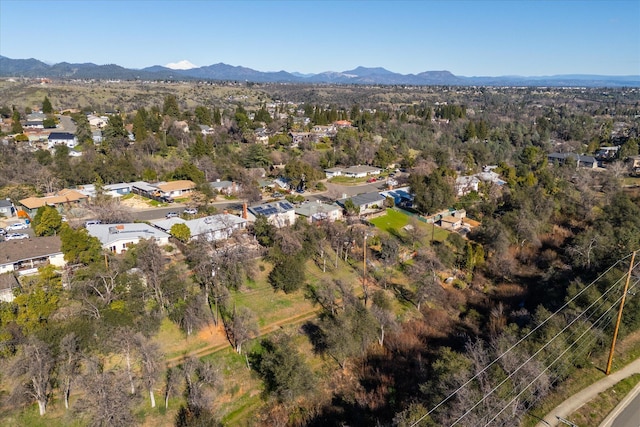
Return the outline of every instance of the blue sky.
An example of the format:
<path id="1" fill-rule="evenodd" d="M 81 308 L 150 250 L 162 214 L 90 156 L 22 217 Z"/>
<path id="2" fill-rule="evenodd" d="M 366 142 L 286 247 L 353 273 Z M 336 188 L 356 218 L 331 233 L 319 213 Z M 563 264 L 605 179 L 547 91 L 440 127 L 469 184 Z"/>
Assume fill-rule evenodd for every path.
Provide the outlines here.
<path id="1" fill-rule="evenodd" d="M 114 63 L 129 68 L 141 68 L 186 60 L 198 66 L 223 63 L 248 67 L 261 71 L 295 71 L 305 73 L 349 70 L 358 66 L 379 67 L 404 74 L 445 69 L 461 76 L 492 76 L 513 75 L 534 76 L 563 74 L 640 75 L 640 0 L 502 1 L 425 0 L 401 1 L 204 1 L 118 1 L 66 1 L 0 0 L 0 55 L 15 59 L 34 58 L 48 62 L 92 62 L 98 64 Z"/>

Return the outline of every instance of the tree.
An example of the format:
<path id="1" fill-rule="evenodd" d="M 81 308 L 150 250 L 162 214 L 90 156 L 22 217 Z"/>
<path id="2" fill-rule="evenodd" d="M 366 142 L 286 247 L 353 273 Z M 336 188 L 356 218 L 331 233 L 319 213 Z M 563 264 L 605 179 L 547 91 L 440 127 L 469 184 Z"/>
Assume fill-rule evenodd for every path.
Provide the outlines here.
<path id="1" fill-rule="evenodd" d="M 214 392 L 222 387 L 223 379 L 217 368 L 209 363 L 205 363 L 198 359 L 191 357 L 186 360 L 183 364 L 183 372 L 186 385 L 185 391 L 186 405 L 182 406 L 176 416 L 176 427 L 207 426 L 217 426 L 218 424 L 209 408 L 215 396 Z"/>
<path id="2" fill-rule="evenodd" d="M 23 128 L 20 122 L 21 117 L 20 116 L 20 112 L 16 109 L 14 109 L 12 116 L 12 125 L 11 132 L 14 134 L 22 134 L 23 130 Z"/>
<path id="3" fill-rule="evenodd" d="M 100 241 L 95 237 L 89 235 L 86 229 L 83 228 L 75 230 L 65 223 L 63 223 L 60 230 L 61 247 L 65 260 L 71 264 L 80 263 L 87 265 L 97 261 L 102 257 L 102 247 Z"/>
<path id="4" fill-rule="evenodd" d="M 62 225 L 62 217 L 54 207 L 48 206 L 44 206 L 39 208 L 33 219 L 32 226 L 34 229 L 37 236 L 50 236 L 55 235 L 59 232 Z"/>
<path id="5" fill-rule="evenodd" d="M 61 390 L 64 397 L 65 408 L 69 410 L 69 399 L 72 386 L 80 371 L 81 354 L 80 351 L 79 340 L 75 333 L 71 332 L 63 337 L 60 343 L 58 357 L 58 374 L 61 385 Z"/>
<path id="6" fill-rule="evenodd" d="M 157 344 L 148 340 L 143 336 L 139 334 L 136 337 L 135 343 L 137 351 L 140 357 L 141 375 L 143 381 L 149 393 L 151 407 L 155 408 L 156 405 L 154 391 L 154 387 L 162 370 L 161 362 L 162 360 L 161 354 Z"/>
<path id="7" fill-rule="evenodd" d="M 290 293 L 299 289 L 303 284 L 305 280 L 304 259 L 301 255 L 296 255 L 277 261 L 274 266 L 268 277 L 269 283 L 277 290 L 281 290 L 286 293 Z"/>
<path id="8" fill-rule="evenodd" d="M 265 384 L 265 391 L 273 395 L 281 402 L 290 402 L 312 389 L 314 379 L 313 374 L 301 355 L 296 348 L 290 337 L 284 334 L 278 334 L 274 338 L 266 339 L 261 342 L 261 353 L 251 355 L 255 362 L 253 365 L 262 378 Z"/>
<path id="9" fill-rule="evenodd" d="M 172 226 L 170 230 L 170 235 L 184 243 L 188 242 L 191 237 L 191 232 L 189 228 L 186 224 L 182 223 L 177 223 Z"/>
<path id="10" fill-rule="evenodd" d="M 22 386 L 15 389 L 14 393 L 24 394 L 37 402 L 40 416 L 45 415 L 48 403 L 51 396 L 54 367 L 55 367 L 54 359 L 48 345 L 35 337 L 31 336 L 26 344 L 24 345 L 22 355 L 17 357 L 12 370 L 13 374 L 23 380 Z"/>
<path id="11" fill-rule="evenodd" d="M 178 119 L 180 116 L 180 112 L 177 100 L 174 95 L 167 95 L 164 100 L 163 109 L 162 111 L 163 115 Z"/>
<path id="12" fill-rule="evenodd" d="M 163 291 L 162 280 L 166 262 L 161 249 L 154 240 L 148 239 L 139 241 L 134 250 L 136 264 L 142 271 L 146 279 L 147 285 L 153 293 L 154 298 L 161 310 L 165 310 L 168 304 Z"/>
<path id="13" fill-rule="evenodd" d="M 53 112 L 52 104 L 51 103 L 47 96 L 45 96 L 45 97 L 42 104 L 42 112 L 45 114 L 52 114 Z"/>
<path id="14" fill-rule="evenodd" d="M 51 118 L 45 118 L 43 121 L 43 127 L 46 129 L 51 129 L 56 128 L 56 123 L 55 119 Z"/>
<path id="15" fill-rule="evenodd" d="M 79 414 L 89 419 L 89 425 L 98 427 L 127 426 L 136 424 L 131 408 L 136 402 L 135 397 L 129 394 L 126 387 L 127 381 L 122 372 L 114 370 L 105 371 L 101 363 L 95 360 L 87 360 L 88 369 L 81 379 L 84 394 L 79 397 L 75 410 Z"/>
<path id="16" fill-rule="evenodd" d="M 229 324 L 226 325 L 229 337 L 233 344 L 237 353 L 241 355 L 242 349 L 242 345 L 250 339 L 258 335 L 259 331 L 257 321 L 254 313 L 246 307 L 241 307 L 233 311 Z"/>

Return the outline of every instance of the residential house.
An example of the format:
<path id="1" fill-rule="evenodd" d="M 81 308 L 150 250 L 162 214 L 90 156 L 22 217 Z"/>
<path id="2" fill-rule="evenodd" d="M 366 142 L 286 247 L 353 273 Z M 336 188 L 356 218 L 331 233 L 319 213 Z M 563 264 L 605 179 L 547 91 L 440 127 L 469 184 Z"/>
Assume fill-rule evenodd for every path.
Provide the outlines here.
<path id="1" fill-rule="evenodd" d="M 101 130 L 99 128 L 98 130 L 92 131 L 92 139 L 95 145 L 96 144 L 101 144 L 103 141 L 103 135 Z"/>
<path id="2" fill-rule="evenodd" d="M 215 129 L 207 125 L 199 125 L 200 131 L 203 136 L 214 135 L 215 133 Z"/>
<path id="3" fill-rule="evenodd" d="M 637 156 L 630 156 L 628 159 L 633 174 L 640 175 L 640 155 L 635 155 Z"/>
<path id="4" fill-rule="evenodd" d="M 0 246 L 0 274 L 10 272 L 16 272 L 20 275 L 25 275 L 37 273 L 37 268 L 50 264 L 58 267 L 62 267 L 66 265 L 61 248 L 61 242 L 59 236 L 48 236 L 28 239 L 14 240 L 5 241 Z"/>
<path id="5" fill-rule="evenodd" d="M 209 183 L 212 189 L 218 192 L 218 194 L 229 195 L 237 194 L 240 192 L 241 188 L 240 184 L 232 181 L 222 181 L 218 179 L 214 182 Z"/>
<path id="6" fill-rule="evenodd" d="M 459 176 L 456 178 L 454 186 L 457 196 L 463 196 L 468 194 L 474 191 L 478 192 L 480 180 L 476 175 L 472 175 L 470 176 Z"/>
<path id="7" fill-rule="evenodd" d="M 410 193 L 410 187 L 403 187 L 392 190 L 386 191 L 379 193 L 384 197 L 393 197 L 395 205 L 400 207 L 411 208 L 413 205 L 414 195 Z"/>
<path id="8" fill-rule="evenodd" d="M 201 218 L 193 219 L 188 221 L 178 217 L 154 222 L 154 226 L 166 232 L 170 232 L 171 228 L 176 224 L 184 224 L 189 228 L 191 236 L 191 240 L 196 239 L 203 238 L 209 241 L 217 241 L 227 239 L 232 235 L 235 230 L 246 229 L 247 220 L 238 216 L 227 214 L 218 214 Z"/>
<path id="9" fill-rule="evenodd" d="M 12 302 L 14 299 L 14 289 L 19 288 L 19 283 L 16 277 L 13 273 L 5 273 L 0 275 L 0 301 L 5 302 Z"/>
<path id="10" fill-rule="evenodd" d="M 588 168 L 592 169 L 596 168 L 598 164 L 596 159 L 591 156 L 580 155 L 573 153 L 552 153 L 547 156 L 549 162 L 563 164 L 569 159 L 572 159 L 576 163 L 576 167 Z"/>
<path id="11" fill-rule="evenodd" d="M 104 116 L 97 117 L 96 115 L 90 114 L 88 116 L 87 114 L 87 119 L 90 125 L 91 126 L 100 129 L 104 128 L 108 123 L 108 117 Z"/>
<path id="12" fill-rule="evenodd" d="M 115 253 L 119 254 L 127 250 L 129 247 L 138 243 L 144 239 L 152 239 L 159 245 L 165 245 L 169 243 L 169 234 L 156 228 L 144 223 L 128 223 L 124 224 L 95 224 L 87 226 L 87 230 L 90 235 L 99 239 L 103 248 Z"/>
<path id="13" fill-rule="evenodd" d="M 347 198 L 341 199 L 335 202 L 343 208 L 345 208 L 345 204 L 347 200 L 351 201 L 359 214 L 368 213 L 383 208 L 385 199 L 386 198 L 377 192 L 371 192 L 367 193 L 363 193 Z"/>
<path id="14" fill-rule="evenodd" d="M 65 145 L 70 148 L 74 148 L 78 143 L 76 136 L 70 133 L 66 132 L 53 132 L 49 134 L 48 141 L 48 149 L 51 149 L 59 145 Z"/>
<path id="15" fill-rule="evenodd" d="M 24 129 L 44 129 L 43 121 L 33 121 L 29 120 L 25 122 L 23 126 Z"/>
<path id="16" fill-rule="evenodd" d="M 0 199 L 0 216 L 7 218 L 13 217 L 16 213 L 16 210 L 13 204 L 10 199 L 3 199 L 5 200 Z"/>
<path id="17" fill-rule="evenodd" d="M 268 130 L 262 127 L 255 129 L 254 134 L 255 138 L 255 142 L 260 144 L 267 145 L 269 142 L 269 135 Z"/>
<path id="18" fill-rule="evenodd" d="M 336 176 L 341 176 L 342 174 L 343 168 L 341 167 L 334 167 L 332 168 L 328 168 L 324 170 L 327 179 L 328 178 L 332 178 Z"/>
<path id="19" fill-rule="evenodd" d="M 248 219 L 255 221 L 256 217 L 261 215 L 266 217 L 269 223 L 278 228 L 293 225 L 295 221 L 295 211 L 293 205 L 285 201 L 281 201 L 279 202 L 275 202 L 263 204 L 256 206 L 248 207 L 248 212 L 252 215 Z"/>
<path id="20" fill-rule="evenodd" d="M 121 197 L 128 194 L 132 192 L 133 187 L 133 183 L 117 183 L 115 184 L 111 184 L 103 185 L 102 190 L 104 194 L 113 197 Z M 93 198 L 97 196 L 95 185 L 93 184 L 86 184 L 88 185 L 79 186 L 77 190 L 81 193 L 86 195 L 90 198 Z"/>
<path id="21" fill-rule="evenodd" d="M 352 166 L 342 170 L 342 175 L 347 176 L 345 177 L 360 178 L 365 177 L 371 175 L 378 175 L 383 171 L 379 168 L 370 166 L 362 165 Z"/>
<path id="22" fill-rule="evenodd" d="M 155 186 L 162 194 L 162 196 L 173 198 L 183 196 L 189 193 L 196 187 L 195 183 L 189 180 L 180 180 L 176 181 L 172 181 L 155 184 Z"/>
<path id="23" fill-rule="evenodd" d="M 310 132 L 297 132 L 289 131 L 289 135 L 292 139 L 291 147 L 294 148 L 298 147 L 300 143 L 309 142 L 313 142 L 317 141 L 317 135 Z"/>
<path id="24" fill-rule="evenodd" d="M 76 190 L 65 189 L 56 193 L 42 197 L 30 197 L 19 201 L 20 204 L 30 216 L 34 215 L 41 206 L 53 206 L 61 212 L 64 208 L 68 208 L 77 206 L 87 201 L 89 197 Z"/>
<path id="25" fill-rule="evenodd" d="M 451 212 L 451 215 L 442 216 L 440 220 L 440 227 L 447 230 L 456 230 L 462 227 L 464 222 L 463 221 L 466 216 L 466 212 L 463 208 L 459 210 L 455 210 Z"/>
<path id="26" fill-rule="evenodd" d="M 306 202 L 302 204 L 294 209 L 297 216 L 305 219 L 309 223 L 314 223 L 320 221 L 327 221 L 331 222 L 343 219 L 343 208 L 334 203 L 330 204 L 323 203 L 318 200 L 314 202 Z"/>
<path id="27" fill-rule="evenodd" d="M 352 123 L 350 121 L 346 120 L 337 120 L 339 121 L 335 121 L 334 124 L 336 128 L 348 128 L 352 127 Z"/>

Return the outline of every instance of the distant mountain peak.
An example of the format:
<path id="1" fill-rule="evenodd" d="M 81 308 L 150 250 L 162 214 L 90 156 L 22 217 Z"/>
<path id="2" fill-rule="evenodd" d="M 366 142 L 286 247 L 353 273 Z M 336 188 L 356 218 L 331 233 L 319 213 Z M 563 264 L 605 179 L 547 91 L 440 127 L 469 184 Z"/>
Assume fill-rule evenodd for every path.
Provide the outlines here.
<path id="1" fill-rule="evenodd" d="M 187 70 L 199 67 L 185 59 L 174 63 L 169 63 L 165 65 L 165 67 L 170 69 L 177 70 Z"/>

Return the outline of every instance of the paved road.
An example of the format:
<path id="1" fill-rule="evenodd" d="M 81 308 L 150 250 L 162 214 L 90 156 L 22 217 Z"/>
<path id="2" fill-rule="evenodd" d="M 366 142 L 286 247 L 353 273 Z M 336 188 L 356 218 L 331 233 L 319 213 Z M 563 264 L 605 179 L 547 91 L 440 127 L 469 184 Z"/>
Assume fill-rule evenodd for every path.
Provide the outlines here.
<path id="1" fill-rule="evenodd" d="M 76 125 L 73 123 L 72 119 L 68 116 L 62 115 L 58 115 L 58 117 L 60 121 L 58 131 L 62 131 L 72 133 L 76 134 L 75 133 L 76 129 Z"/>
<path id="2" fill-rule="evenodd" d="M 588 387 L 570 397 L 546 415 L 543 420 L 536 425 L 536 427 L 542 427 L 555 426 L 559 425 L 558 416 L 565 419 L 579 408 L 602 392 L 607 390 L 621 380 L 635 373 L 640 373 L 640 358 L 623 368 L 605 377 Z M 638 425 L 633 426 L 638 427 Z"/>
<path id="3" fill-rule="evenodd" d="M 599 427 L 640 427 L 640 382 L 620 403 L 605 420 Z"/>

